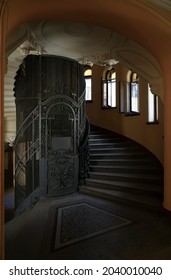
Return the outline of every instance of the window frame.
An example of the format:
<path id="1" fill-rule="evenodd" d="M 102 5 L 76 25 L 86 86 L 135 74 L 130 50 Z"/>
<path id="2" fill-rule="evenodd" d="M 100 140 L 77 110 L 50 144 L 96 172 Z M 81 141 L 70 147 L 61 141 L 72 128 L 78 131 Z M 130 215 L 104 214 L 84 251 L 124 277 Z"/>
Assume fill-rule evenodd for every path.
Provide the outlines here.
<path id="1" fill-rule="evenodd" d="M 93 102 L 92 90 L 92 67 L 87 65 L 85 66 L 84 67 L 84 72 L 85 86 L 85 99 L 86 103 L 90 103 Z M 86 98 L 88 96 L 87 91 L 87 81 L 90 81 L 90 92 L 91 98 L 89 99 Z M 90 75 L 85 75 L 85 73 L 88 69 L 89 71 L 90 69 L 91 73 Z"/>
<path id="2" fill-rule="evenodd" d="M 127 81 L 120 81 L 119 86 L 119 112 L 125 114 L 125 116 L 135 116 L 140 114 L 139 107 L 139 77 L 137 73 L 135 72 L 129 71 L 127 77 Z M 136 85 L 137 87 L 137 95 L 138 100 L 136 101 L 137 103 L 137 111 L 133 109 L 134 104 L 133 103 L 134 94 L 133 90 L 135 87 Z"/>
<path id="3" fill-rule="evenodd" d="M 147 93 L 148 97 L 148 119 L 147 124 L 159 124 L 159 97 L 157 95 L 153 94 L 150 88 L 150 86 L 148 83 L 148 95 Z M 152 102 L 151 106 L 149 103 L 149 102 Z M 151 112 L 149 111 L 152 110 Z M 149 100 L 151 99 L 151 101 Z M 152 114 L 152 118 L 151 116 Z M 150 97 L 151 95 L 151 98 Z"/>
<path id="4" fill-rule="evenodd" d="M 117 107 L 116 98 L 116 71 L 114 67 L 112 67 L 112 68 L 108 70 L 105 69 L 104 74 L 104 78 L 102 78 L 101 83 L 102 92 L 101 107 L 103 109 L 113 109 Z M 112 98 L 112 93 L 114 96 L 113 100 Z M 112 89 L 114 88 L 114 92 L 111 91 L 113 91 Z M 113 78 L 112 76 L 114 75 L 115 77 Z M 105 97 L 103 96 L 106 95 Z"/>
<path id="5" fill-rule="evenodd" d="M 139 113 L 139 77 L 137 73 L 135 72 L 131 72 L 130 79 L 130 113 L 135 114 Z M 135 85 L 137 88 L 136 92 L 138 96 L 137 97 L 137 111 L 133 109 L 133 105 L 134 91 Z"/>

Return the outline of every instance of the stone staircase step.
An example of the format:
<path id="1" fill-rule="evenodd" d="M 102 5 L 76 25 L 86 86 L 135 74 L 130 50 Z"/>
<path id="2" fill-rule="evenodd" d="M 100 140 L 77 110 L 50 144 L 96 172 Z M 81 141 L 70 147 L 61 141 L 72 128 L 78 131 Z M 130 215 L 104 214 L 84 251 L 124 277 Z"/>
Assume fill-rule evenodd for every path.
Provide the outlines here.
<path id="1" fill-rule="evenodd" d="M 141 194 L 141 196 L 133 193 L 119 191 L 107 189 L 101 189 L 93 187 L 82 186 L 80 190 L 81 193 L 87 194 L 110 200 L 122 202 L 122 203 L 133 204 L 137 206 L 148 208 L 158 211 L 160 210 L 162 206 L 161 200 L 159 197 L 157 200 L 156 196 L 154 199 L 152 196 L 144 195 Z"/>
<path id="2" fill-rule="evenodd" d="M 129 158 L 134 159 L 147 158 L 148 156 L 142 152 L 137 152 L 139 153 L 133 152 L 135 153 L 131 152 L 123 152 L 117 151 L 110 153 L 106 153 L 103 151 L 102 153 L 98 153 L 92 154 L 90 152 L 90 160 L 93 159 L 99 160 L 100 159 L 121 159 L 121 158 L 125 159 Z"/>
<path id="3" fill-rule="evenodd" d="M 115 132 L 103 129 L 101 130 L 92 130 L 91 128 L 90 133 L 89 135 L 93 137 L 94 136 L 106 136 L 106 134 L 108 138 L 108 136 L 112 137 L 115 136 L 116 137 L 120 137 L 120 134 L 119 134 Z"/>
<path id="4" fill-rule="evenodd" d="M 110 138 L 106 136 L 107 137 L 102 136 L 104 137 L 90 137 L 89 135 L 89 142 L 91 146 L 91 144 L 100 143 L 120 143 L 122 141 L 123 143 L 123 140 L 122 139 L 117 137 L 115 138 Z"/>
<path id="5" fill-rule="evenodd" d="M 90 145 L 90 151 L 92 155 L 96 154 L 97 153 L 117 153 L 121 152 L 124 153 L 122 152 L 126 153 L 129 152 L 127 153 L 137 152 L 141 152 L 140 148 L 136 147 L 128 146 L 129 147 L 124 146 L 126 147 L 112 147 L 114 148 L 108 147 L 103 147 L 103 149 L 101 148 L 94 148 L 93 146 L 93 149 Z"/>
<path id="6" fill-rule="evenodd" d="M 96 141 L 92 141 L 94 142 L 89 141 L 89 145 L 90 149 L 97 148 L 102 149 L 106 147 L 109 148 L 125 147 L 129 148 L 127 147 L 133 147 L 134 145 L 133 146 L 132 142 L 121 141 L 115 142 L 109 141 L 104 142 L 98 141 L 100 142 Z"/>
<path id="7" fill-rule="evenodd" d="M 89 141 L 89 149 L 90 153 L 89 160 L 90 165 L 88 177 L 86 180 L 86 185 L 80 187 L 80 192 L 100 197 L 111 200 L 117 200 L 131 204 L 135 204 L 141 206 L 160 209 L 161 207 L 163 195 L 163 169 L 157 159 L 147 150 L 142 146 L 134 141 L 116 133 L 96 127 L 90 127 L 94 130 L 90 132 Z"/>
<path id="8" fill-rule="evenodd" d="M 154 165 L 152 160 L 148 158 L 143 158 L 140 160 L 139 158 L 135 158 L 136 157 L 132 158 L 104 158 L 96 160 L 97 159 L 91 159 L 90 157 L 90 165 L 96 166 L 111 165 L 115 166 L 122 165 L 126 164 L 132 167 L 133 168 L 134 166 L 138 166 L 142 167 L 147 166 L 145 167 Z"/>
<path id="9" fill-rule="evenodd" d="M 90 172 L 106 172 L 108 173 L 113 172 L 128 173 L 128 172 L 144 174 L 160 174 L 160 176 L 163 176 L 162 172 L 159 168 L 158 170 L 152 165 L 145 165 L 144 163 L 144 166 L 136 164 L 132 165 L 131 166 L 128 162 L 127 166 L 125 162 L 122 163 L 124 164 L 107 165 L 107 162 L 106 165 L 96 165 L 91 162 L 92 166 L 91 164 L 89 167 Z M 159 172 L 156 172 L 157 171 Z"/>
<path id="10" fill-rule="evenodd" d="M 142 193 L 144 193 L 155 196 L 161 196 L 162 194 L 162 189 L 161 185 L 157 184 L 147 184 L 141 183 L 143 182 L 137 184 L 136 182 L 122 181 L 113 181 L 102 179 L 96 179 L 88 178 L 86 182 L 86 186 L 89 187 L 91 187 L 109 189 L 124 191 L 130 191 L 131 194 L 131 191 L 141 194 Z"/>
<path id="11" fill-rule="evenodd" d="M 153 184 L 160 183 L 162 183 L 162 179 L 163 180 L 161 176 L 157 174 L 148 174 L 130 173 L 119 173 L 115 172 L 111 173 L 103 172 L 89 172 L 89 178 L 99 179 L 114 180 L 112 181 L 118 180 L 116 181 L 121 181 L 125 180 L 131 182 L 141 182 L 145 183 L 145 182 Z"/>

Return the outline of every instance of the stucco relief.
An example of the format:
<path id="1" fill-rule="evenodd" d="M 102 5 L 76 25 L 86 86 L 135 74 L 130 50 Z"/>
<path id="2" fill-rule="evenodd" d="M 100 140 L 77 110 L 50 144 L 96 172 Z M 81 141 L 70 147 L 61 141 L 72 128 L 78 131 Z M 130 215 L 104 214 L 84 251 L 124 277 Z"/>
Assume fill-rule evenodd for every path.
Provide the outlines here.
<path id="1" fill-rule="evenodd" d="M 28 35 L 28 28 L 26 24 L 22 24 L 24 25 L 21 25 L 16 29 L 7 37 L 6 44 L 6 55 L 7 57 L 12 53 L 27 39 Z"/>
<path id="2" fill-rule="evenodd" d="M 113 47 L 111 56 L 112 55 L 122 63 L 128 67 L 129 68 L 136 72 L 146 80 L 148 81 L 151 87 L 153 93 L 159 96 L 163 99 L 163 93 L 162 76 L 160 66 L 153 56 L 146 50 L 142 47 L 136 43 L 128 39 L 126 40 L 124 46 L 116 49 L 114 48 Z"/>
<path id="3" fill-rule="evenodd" d="M 82 64 L 106 66 L 114 65 L 120 61 L 122 63 L 129 68 L 132 69 L 149 82 L 153 93 L 155 93 L 163 99 L 162 80 L 162 76 L 159 64 L 149 52 L 135 42 L 112 30 L 101 27 L 83 23 L 65 21 L 49 20 L 44 21 L 36 21 L 27 23 L 22 25 L 12 32 L 8 38 L 6 46 L 6 59 L 8 56 L 8 66 L 12 67 L 13 71 L 6 75 L 5 84 L 5 108 L 8 108 L 8 104 L 6 101 L 13 90 L 13 84 L 8 82 L 8 77 L 16 71 L 18 66 L 18 62 L 21 62 L 26 55 L 31 54 L 37 55 L 42 54 L 48 54 L 66 56 L 77 60 Z M 8 117 L 8 109 L 6 114 Z M 12 113 L 15 113 L 14 108 Z M 9 56 L 7 55 L 14 52 Z"/>
<path id="4" fill-rule="evenodd" d="M 171 1 L 169 0 L 149 0 L 153 6 L 154 7 L 155 6 L 159 6 L 163 8 L 169 9 L 171 12 Z M 147 1 L 142 1 L 146 3 L 144 4 L 147 4 Z"/>
<path id="5" fill-rule="evenodd" d="M 44 46 L 45 51 L 50 52 L 54 54 L 60 55 L 61 54 L 66 56 L 71 55 L 76 58 L 79 54 L 85 53 L 86 54 L 95 50 L 100 49 L 105 50 L 105 44 L 110 40 L 112 31 L 107 29 L 89 25 L 88 24 L 68 22 L 63 22 L 50 20 L 48 21 L 44 21 L 34 25 L 30 25 L 31 31 L 33 27 L 33 30 L 35 38 L 40 44 Z"/>
<path id="6" fill-rule="evenodd" d="M 137 2 L 138 6 L 141 2 L 144 6 L 144 7 L 148 7 L 152 9 L 149 11 L 155 13 L 155 17 L 157 12 L 158 14 L 158 15 L 163 17 L 163 19 L 167 19 L 168 22 L 171 22 L 171 1 L 169 0 L 147 0 L 149 1 L 143 0 L 134 1 Z"/>
<path id="7" fill-rule="evenodd" d="M 114 65 L 118 63 L 119 61 L 112 57 L 111 56 L 110 50 L 109 52 L 99 54 L 88 56 L 81 58 L 78 59 L 79 63 L 85 65 L 93 66 L 93 64 L 101 66 Z"/>
<path id="8" fill-rule="evenodd" d="M 23 42 L 20 46 L 20 53 L 23 55 L 31 55 L 29 54 L 36 55 L 41 55 L 43 52 L 43 48 L 35 39 L 31 32 L 30 32 L 27 40 Z"/>
<path id="9" fill-rule="evenodd" d="M 95 56 L 100 56 L 101 60 L 108 53 L 110 53 L 110 49 L 114 46 L 119 47 L 124 43 L 125 38 L 112 30 L 97 26 L 83 23 L 65 21 L 49 20 L 48 21 L 36 22 L 29 22 L 30 29 L 34 35 L 35 40 L 44 47 L 44 51 L 47 53 L 51 53 L 55 55 L 60 55 L 73 58 L 78 60 L 90 57 Z M 96 57 L 96 61 L 100 59 Z"/>

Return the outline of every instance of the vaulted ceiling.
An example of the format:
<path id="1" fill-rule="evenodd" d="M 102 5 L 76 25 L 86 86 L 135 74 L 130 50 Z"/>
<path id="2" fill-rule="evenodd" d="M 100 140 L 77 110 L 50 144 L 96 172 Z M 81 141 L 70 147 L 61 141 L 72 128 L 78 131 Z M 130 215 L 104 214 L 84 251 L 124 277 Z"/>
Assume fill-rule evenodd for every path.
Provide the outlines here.
<path id="1" fill-rule="evenodd" d="M 156 60 L 148 51 L 138 44 L 130 39 L 112 30 L 102 27 L 82 22 L 61 21 L 53 20 L 45 20 L 41 21 L 32 21 L 22 25 L 12 32 L 8 38 L 6 44 L 7 67 L 6 71 L 5 80 L 4 114 L 5 126 L 5 141 L 9 142 L 14 140 L 15 134 L 15 120 L 16 116 L 15 107 L 15 103 L 13 95 L 14 79 L 17 69 L 27 55 L 32 54 L 36 55 L 43 54 L 50 54 L 68 57 L 75 59 L 83 64 L 112 65 L 119 61 L 135 71 L 150 83 L 153 92 L 163 98 L 162 79 L 161 71 L 159 63 Z M 159 1 L 161 0 L 140 0 L 136 2 L 141 6 L 146 5 L 147 8 L 163 18 L 161 20 L 171 21 L 171 2 L 168 0 Z"/>

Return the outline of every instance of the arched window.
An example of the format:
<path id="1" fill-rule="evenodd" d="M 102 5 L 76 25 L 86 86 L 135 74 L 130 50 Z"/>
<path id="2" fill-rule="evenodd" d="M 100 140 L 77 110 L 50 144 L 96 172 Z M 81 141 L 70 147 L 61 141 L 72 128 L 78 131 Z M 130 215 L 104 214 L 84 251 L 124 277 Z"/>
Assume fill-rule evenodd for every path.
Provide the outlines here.
<path id="1" fill-rule="evenodd" d="M 138 73 L 132 72 L 130 76 L 130 112 L 137 112 L 138 114 L 139 110 L 139 78 L 137 74 Z"/>
<path id="2" fill-rule="evenodd" d="M 109 69 L 111 70 L 105 70 L 104 77 L 102 80 L 102 107 L 105 108 L 112 108 L 116 107 L 116 72 L 114 68 Z"/>
<path id="3" fill-rule="evenodd" d="M 85 99 L 87 101 L 92 101 L 92 70 L 90 66 L 85 66 L 84 74 L 85 80 L 85 88 L 86 86 Z"/>
<path id="4" fill-rule="evenodd" d="M 148 123 L 158 123 L 158 96 L 157 96 L 151 92 L 150 86 L 148 83 Z"/>
<path id="5" fill-rule="evenodd" d="M 137 73 L 130 71 L 129 70 L 127 77 L 127 81 L 125 82 L 120 82 L 120 94 L 119 92 L 120 100 L 120 112 L 123 113 L 130 115 L 138 114 L 139 112 L 139 78 Z"/>

